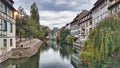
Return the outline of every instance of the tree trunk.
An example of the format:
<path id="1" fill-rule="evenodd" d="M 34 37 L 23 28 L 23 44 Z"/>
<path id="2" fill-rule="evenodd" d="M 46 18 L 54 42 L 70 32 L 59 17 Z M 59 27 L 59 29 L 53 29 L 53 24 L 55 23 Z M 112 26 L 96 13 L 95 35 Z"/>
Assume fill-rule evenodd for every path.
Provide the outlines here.
<path id="1" fill-rule="evenodd" d="M 20 43 L 22 40 L 22 32 L 20 32 L 20 38 L 19 36 L 20 39 Z"/>

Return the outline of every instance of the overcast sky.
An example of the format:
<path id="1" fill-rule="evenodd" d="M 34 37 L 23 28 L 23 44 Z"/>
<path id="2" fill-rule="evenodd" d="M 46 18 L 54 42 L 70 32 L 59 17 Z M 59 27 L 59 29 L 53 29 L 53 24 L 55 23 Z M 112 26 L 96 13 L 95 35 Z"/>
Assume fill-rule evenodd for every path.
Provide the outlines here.
<path id="1" fill-rule="evenodd" d="M 87 10 L 91 9 L 93 4 L 94 4 L 96 0 L 14 0 L 15 2 L 14 7 L 15 5 L 16 10 L 19 6 L 21 6 L 25 9 L 28 14 L 29 14 L 30 10 L 30 5 L 35 2 L 37 3 L 39 9 L 40 17 L 40 24 L 48 26 L 51 28 L 56 27 L 61 27 L 65 25 L 67 23 L 71 22 L 77 14 L 81 12 L 83 9 L 87 9 Z"/>

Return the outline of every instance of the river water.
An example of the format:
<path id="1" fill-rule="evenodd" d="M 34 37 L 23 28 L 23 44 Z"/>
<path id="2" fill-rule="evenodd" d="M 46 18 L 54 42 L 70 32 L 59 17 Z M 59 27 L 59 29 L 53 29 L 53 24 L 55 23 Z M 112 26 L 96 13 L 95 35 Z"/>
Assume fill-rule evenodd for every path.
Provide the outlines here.
<path id="1" fill-rule="evenodd" d="M 73 65 L 73 63 L 71 57 L 73 55 L 73 51 L 72 47 L 71 47 L 67 45 L 62 45 L 62 47 L 57 45 L 56 44 L 54 41 L 50 41 L 47 43 L 43 43 L 40 49 L 37 54 L 36 54 L 33 56 L 29 58 L 15 59 L 10 59 L 0 64 L 0 68 L 75 68 Z"/>

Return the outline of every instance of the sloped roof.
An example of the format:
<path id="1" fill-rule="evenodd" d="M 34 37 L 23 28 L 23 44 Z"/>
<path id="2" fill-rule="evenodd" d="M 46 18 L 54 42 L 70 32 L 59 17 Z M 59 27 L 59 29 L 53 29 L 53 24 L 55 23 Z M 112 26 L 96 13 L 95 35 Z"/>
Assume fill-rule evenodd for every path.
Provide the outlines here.
<path id="1" fill-rule="evenodd" d="M 88 10 L 84 10 L 80 13 L 78 18 L 80 19 L 87 15 L 89 12 Z"/>
<path id="2" fill-rule="evenodd" d="M 10 4 L 9 4 L 8 0 L 0 0 L 3 2 L 11 9 L 16 11 L 16 9 Z M 9 0 L 13 3 L 15 2 L 13 0 Z"/>
<path id="3" fill-rule="evenodd" d="M 70 24 L 73 24 L 74 23 L 88 14 L 90 12 L 87 10 L 82 10 L 82 12 L 76 16 Z"/>
<path id="4" fill-rule="evenodd" d="M 120 4 L 120 0 L 118 1 L 112 5 L 108 7 L 108 9 L 112 8 L 117 5 Z"/>

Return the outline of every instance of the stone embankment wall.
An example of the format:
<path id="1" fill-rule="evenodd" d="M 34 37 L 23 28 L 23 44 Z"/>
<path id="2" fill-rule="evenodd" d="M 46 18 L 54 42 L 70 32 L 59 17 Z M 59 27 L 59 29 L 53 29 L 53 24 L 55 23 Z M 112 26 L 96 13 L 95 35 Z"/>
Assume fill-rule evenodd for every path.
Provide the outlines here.
<path id="1" fill-rule="evenodd" d="M 18 46 L 20 46 L 14 49 L 12 49 L 10 58 L 19 58 L 30 57 L 36 54 L 38 51 L 42 43 L 43 42 L 37 39 L 34 39 L 29 41 L 23 42 L 18 44 Z M 20 45 L 22 45 L 22 48 L 21 46 Z"/>
<path id="2" fill-rule="evenodd" d="M 43 42 L 38 39 L 31 39 L 33 40 L 28 40 L 23 42 L 17 43 L 17 48 L 15 48 L 8 52 L 4 54 L 0 55 L 0 63 L 4 62 L 5 61 L 10 58 L 21 58 L 30 57 L 36 54 L 38 51 L 42 43 Z M 22 45 L 22 46 L 21 47 L 21 45 Z"/>

